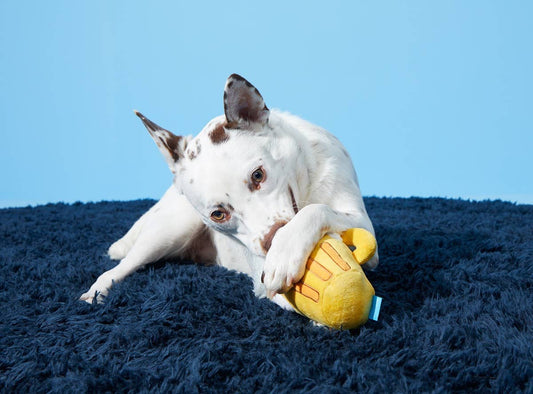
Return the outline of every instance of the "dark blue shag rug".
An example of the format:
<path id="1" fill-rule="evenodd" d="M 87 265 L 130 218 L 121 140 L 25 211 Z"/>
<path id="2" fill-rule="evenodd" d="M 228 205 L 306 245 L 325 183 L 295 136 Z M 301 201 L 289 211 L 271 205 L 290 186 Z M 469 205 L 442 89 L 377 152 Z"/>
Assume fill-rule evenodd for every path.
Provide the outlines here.
<path id="1" fill-rule="evenodd" d="M 0 391 L 5 392 L 279 392 L 438 392 L 461 391 L 500 392 L 533 392 L 533 206 L 498 202 L 470 202 L 457 200 L 366 198 L 367 208 L 375 225 L 380 245 L 381 266 L 367 275 L 384 301 L 380 320 L 346 333 L 312 326 L 306 319 L 253 296 L 251 281 L 243 275 L 215 267 L 201 267 L 184 262 L 163 262 L 140 271 L 115 287 L 103 305 L 90 305 L 76 300 L 101 273 L 114 265 L 104 253 L 154 201 L 150 200 L 65 205 L 61 204 L 0 210 Z"/>

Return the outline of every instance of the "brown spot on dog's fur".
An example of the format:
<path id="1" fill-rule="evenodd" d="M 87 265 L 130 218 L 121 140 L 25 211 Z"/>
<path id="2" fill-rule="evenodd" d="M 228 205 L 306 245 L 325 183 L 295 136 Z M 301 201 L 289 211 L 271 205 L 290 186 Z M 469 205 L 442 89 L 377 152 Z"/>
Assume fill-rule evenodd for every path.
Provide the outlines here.
<path id="1" fill-rule="evenodd" d="M 209 136 L 211 140 L 214 144 L 220 144 L 225 142 L 229 139 L 229 135 L 226 131 L 225 129 L 226 123 L 225 122 L 218 124 L 209 134 Z"/>
<path id="2" fill-rule="evenodd" d="M 167 134 L 166 138 L 159 138 L 161 142 L 167 149 L 170 153 L 175 161 L 177 161 L 182 157 L 179 153 L 179 144 L 181 140 L 183 137 L 182 136 L 168 135 Z"/>
<path id="3" fill-rule="evenodd" d="M 199 140 L 197 139 L 195 143 L 195 147 L 194 149 L 191 147 L 187 149 L 187 153 L 190 160 L 192 160 L 198 156 L 200 154 L 201 150 L 201 144 Z"/>
<path id="4" fill-rule="evenodd" d="M 206 265 L 213 265 L 215 262 L 217 254 L 213 241 L 211 231 L 204 224 L 201 229 L 194 235 L 183 253 L 182 258 L 190 260 L 194 262 Z"/>
<path id="5" fill-rule="evenodd" d="M 201 144 L 199 139 L 197 139 L 196 142 L 196 150 L 197 154 L 200 154 L 201 150 Z"/>
<path id="6" fill-rule="evenodd" d="M 272 244 L 272 241 L 277 231 L 282 227 L 288 223 L 287 221 L 278 221 L 271 227 L 269 231 L 264 237 L 261 241 L 261 246 L 266 255 Z"/>
<path id="7" fill-rule="evenodd" d="M 240 130 L 241 128 L 239 123 L 237 122 L 226 122 L 225 129 L 227 129 Z"/>
<path id="8" fill-rule="evenodd" d="M 250 192 L 253 192 L 261 189 L 261 184 L 259 183 L 255 183 L 251 181 L 245 181 Z"/>

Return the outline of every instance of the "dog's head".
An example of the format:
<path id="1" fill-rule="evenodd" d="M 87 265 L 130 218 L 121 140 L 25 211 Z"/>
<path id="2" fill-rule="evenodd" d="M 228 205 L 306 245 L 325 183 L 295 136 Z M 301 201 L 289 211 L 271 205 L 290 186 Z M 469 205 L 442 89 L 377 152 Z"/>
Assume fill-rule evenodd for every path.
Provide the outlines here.
<path id="1" fill-rule="evenodd" d="M 224 115 L 211 120 L 195 138 L 177 136 L 152 122 L 137 112 L 166 159 L 171 170 L 174 174 L 174 184 L 180 192 L 184 194 L 208 226 L 236 238 L 256 255 L 264 256 L 268 250 L 276 231 L 292 219 L 298 211 L 299 201 L 306 196 L 301 195 L 302 185 L 308 182 L 308 175 L 303 156 L 290 126 L 276 113 L 269 110 L 258 90 L 246 80 L 235 73 L 227 79 L 224 93 Z"/>

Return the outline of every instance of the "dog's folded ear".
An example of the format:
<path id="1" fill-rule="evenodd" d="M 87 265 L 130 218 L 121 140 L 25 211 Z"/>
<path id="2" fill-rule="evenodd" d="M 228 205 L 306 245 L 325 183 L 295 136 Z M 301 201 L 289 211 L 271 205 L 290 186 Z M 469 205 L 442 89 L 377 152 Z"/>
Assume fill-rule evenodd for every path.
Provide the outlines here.
<path id="1" fill-rule="evenodd" d="M 265 104 L 263 98 L 257 89 L 249 82 L 238 74 L 232 74 L 227 80 L 224 93 L 224 108 L 226 119 L 228 124 L 227 128 L 244 128 L 256 124 L 263 125 L 267 123 L 269 115 L 269 110 Z"/>
<path id="2" fill-rule="evenodd" d="M 184 153 L 188 141 L 188 137 L 176 136 L 171 132 L 161 127 L 147 118 L 138 111 L 134 111 L 136 115 L 140 118 L 152 137 L 161 152 L 166 160 L 170 169 L 174 174 L 175 170 L 175 163 L 179 160 L 184 157 Z"/>

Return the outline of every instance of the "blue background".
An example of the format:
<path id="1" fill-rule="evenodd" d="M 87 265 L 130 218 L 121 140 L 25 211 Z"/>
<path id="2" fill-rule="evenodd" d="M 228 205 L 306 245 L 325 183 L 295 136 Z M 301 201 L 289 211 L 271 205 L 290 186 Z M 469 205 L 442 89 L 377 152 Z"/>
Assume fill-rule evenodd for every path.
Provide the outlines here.
<path id="1" fill-rule="evenodd" d="M 179 134 L 196 134 L 208 120 L 222 112 L 222 93 L 226 77 L 236 71 L 259 88 L 269 107 L 288 110 L 330 130 L 348 147 L 359 175 L 364 196 L 441 196 L 474 199 L 497 198 L 533 204 L 533 99 L 532 1 L 508 1 L 376 2 L 348 1 L 190 2 L 79 1 L 0 1 L 0 207 L 60 201 L 124 200 L 148 197 L 158 198 L 171 183 L 171 176 L 161 156 L 132 109 L 138 109 L 159 124 Z"/>

